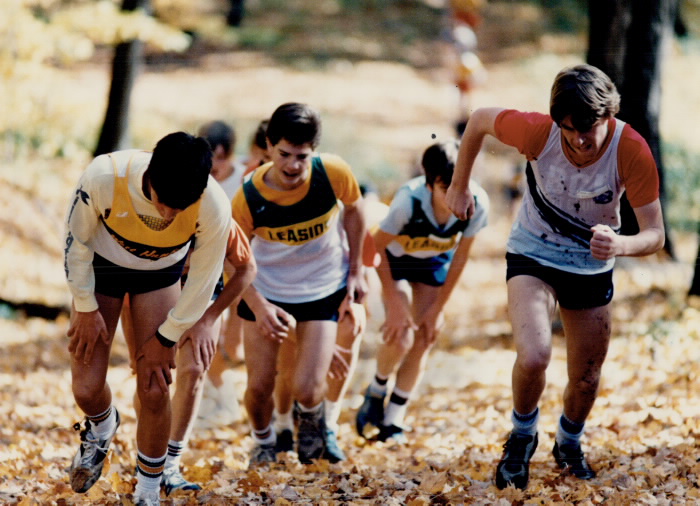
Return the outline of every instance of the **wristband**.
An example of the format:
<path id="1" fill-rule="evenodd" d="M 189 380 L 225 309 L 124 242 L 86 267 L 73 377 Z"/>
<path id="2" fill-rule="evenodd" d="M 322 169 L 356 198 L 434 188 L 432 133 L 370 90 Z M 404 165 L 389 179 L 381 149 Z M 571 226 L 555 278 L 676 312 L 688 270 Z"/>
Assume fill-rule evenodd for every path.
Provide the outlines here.
<path id="1" fill-rule="evenodd" d="M 160 343 L 163 346 L 167 348 L 171 348 L 177 343 L 174 341 L 172 341 L 166 338 L 158 331 L 156 331 L 155 335 L 157 339 Z"/>

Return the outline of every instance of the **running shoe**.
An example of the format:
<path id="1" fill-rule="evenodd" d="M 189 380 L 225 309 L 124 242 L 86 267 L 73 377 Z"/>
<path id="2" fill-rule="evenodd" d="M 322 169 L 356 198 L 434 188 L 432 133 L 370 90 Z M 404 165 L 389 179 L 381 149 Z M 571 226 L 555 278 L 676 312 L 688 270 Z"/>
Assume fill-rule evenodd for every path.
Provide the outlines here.
<path id="1" fill-rule="evenodd" d="M 529 462 L 537 447 L 538 443 L 538 438 L 537 434 L 533 435 L 521 434 L 512 432 L 504 445 L 504 451 L 496 471 L 496 484 L 499 489 L 504 489 L 510 484 L 519 489 L 525 489 L 529 479 Z"/>
<path id="2" fill-rule="evenodd" d="M 304 464 L 311 464 L 312 460 L 322 458 L 326 449 L 326 427 L 323 407 L 316 413 L 299 412 L 298 426 L 297 431 L 297 450 L 299 461 Z"/>
<path id="3" fill-rule="evenodd" d="M 141 493 L 134 493 L 133 500 L 135 506 L 158 506 L 161 504 L 159 491 L 148 491 Z"/>
<path id="4" fill-rule="evenodd" d="M 325 459 L 332 463 L 337 463 L 346 460 L 346 456 L 342 449 L 338 445 L 337 436 L 336 432 L 326 427 L 325 434 L 325 449 L 321 458 Z"/>
<path id="5" fill-rule="evenodd" d="M 580 444 L 563 444 L 560 446 L 556 441 L 552 453 L 559 467 L 563 469 L 568 468 L 572 475 L 584 480 L 592 479 L 597 475 L 587 462 L 582 450 Z"/>
<path id="6" fill-rule="evenodd" d="M 259 444 L 255 445 L 251 451 L 251 455 L 249 463 L 249 467 L 253 467 L 260 464 L 273 463 L 277 461 L 275 446 L 275 444 Z"/>
<path id="7" fill-rule="evenodd" d="M 114 430 L 109 436 L 104 439 L 98 439 L 94 434 L 92 430 L 92 423 L 87 418 L 85 421 L 85 428 L 80 432 L 81 444 L 73 460 L 69 469 L 69 473 L 71 488 L 78 493 L 84 493 L 88 491 L 100 477 L 104 465 L 104 461 L 108 452 L 110 444 L 120 424 L 120 415 L 114 407 L 116 418 Z M 80 423 L 74 425 L 75 430 L 80 430 Z"/>
<path id="8" fill-rule="evenodd" d="M 376 440 L 379 441 L 385 442 L 389 440 L 392 440 L 397 443 L 402 445 L 407 443 L 407 438 L 404 431 L 404 427 L 398 426 L 393 424 L 388 426 L 381 424 L 379 428 L 379 432 L 376 437 Z"/>
<path id="9" fill-rule="evenodd" d="M 292 430 L 288 429 L 284 429 L 277 434 L 277 438 L 275 447 L 275 451 L 278 453 L 286 452 L 294 450 L 294 439 Z"/>
<path id="10" fill-rule="evenodd" d="M 167 497 L 175 490 L 201 490 L 201 486 L 195 483 L 189 481 L 184 478 L 179 469 L 173 468 L 164 470 L 162 477 L 161 486 L 164 490 Z"/>
<path id="11" fill-rule="evenodd" d="M 384 418 L 384 405 L 385 395 L 378 396 L 371 392 L 370 388 L 368 387 L 365 394 L 364 400 L 357 413 L 356 418 L 356 430 L 360 436 L 365 437 L 364 432 L 366 425 L 372 425 L 379 428 Z"/>

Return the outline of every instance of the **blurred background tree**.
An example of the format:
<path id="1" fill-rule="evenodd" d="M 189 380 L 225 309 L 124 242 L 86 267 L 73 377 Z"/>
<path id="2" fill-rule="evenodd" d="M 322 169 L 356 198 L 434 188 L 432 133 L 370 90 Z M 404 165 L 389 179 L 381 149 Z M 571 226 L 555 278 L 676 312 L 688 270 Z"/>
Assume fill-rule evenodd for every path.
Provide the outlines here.
<path id="1" fill-rule="evenodd" d="M 115 47 L 112 65 L 112 76 L 106 111 L 98 142 L 93 155 L 95 156 L 119 150 L 128 147 L 127 136 L 129 122 L 130 102 L 131 93 L 142 58 L 142 42 L 138 37 L 127 41 L 119 42 Z M 121 11 L 125 13 L 132 13 L 138 10 L 146 13 L 150 4 L 149 0 L 123 0 Z"/>
<path id="2" fill-rule="evenodd" d="M 270 96 L 227 96 L 219 103 L 190 112 L 189 101 L 206 100 L 207 86 L 235 86 L 236 72 L 264 70 L 267 76 L 298 75 L 307 72 L 339 77 L 333 81 L 342 87 L 342 76 L 383 71 L 367 80 L 379 88 L 394 86 L 394 93 L 374 110 L 361 106 L 362 100 L 339 108 L 337 99 L 326 102 L 324 150 L 344 152 L 362 177 L 371 178 L 383 194 L 390 195 L 412 167 L 411 153 L 429 127 L 439 136 L 451 133 L 452 111 L 441 113 L 450 102 L 450 72 L 445 57 L 448 0 L 244 0 L 43 0 L 0 0 L 0 170 L 0 184 L 6 180 L 20 185 L 43 204 L 51 191 L 60 198 L 59 186 L 43 189 L 52 177 L 73 181 L 75 174 L 93 154 L 123 147 L 148 147 L 166 129 L 194 129 L 203 116 L 221 114 L 236 122 L 243 133 L 265 113 L 246 105 L 255 100 L 265 105 Z M 589 9 L 632 8 L 633 0 L 489 0 L 483 5 L 487 21 L 480 26 L 478 51 L 487 69 L 511 64 L 514 72 L 534 63 L 537 77 L 549 72 L 551 63 L 584 59 L 586 33 L 604 23 L 609 36 L 624 35 L 606 15 L 587 15 Z M 662 163 L 670 231 L 681 225 L 694 233 L 700 216 L 698 157 L 690 140 L 658 139 L 666 156 Z M 501 99 L 527 100 L 529 91 L 503 78 L 489 82 L 477 105 L 491 105 Z M 149 87 L 155 74 L 188 79 L 201 72 L 201 82 L 179 91 L 182 103 Z M 608 43 L 608 49 L 598 48 L 608 58 L 649 56 L 638 42 L 615 46 L 604 36 L 592 42 Z M 682 0 L 683 19 L 697 42 L 700 0 Z M 421 89 L 422 97 L 405 88 L 404 75 L 435 84 Z M 635 92 L 625 86 L 643 83 L 628 76 L 629 84 L 619 82 L 612 71 L 601 64 L 619 84 L 626 103 Z M 660 106 L 652 84 L 648 103 L 630 114 Z M 146 89 L 146 93 L 134 97 L 140 107 L 130 112 L 127 98 Z M 321 102 L 336 91 L 318 88 L 314 95 Z M 141 50 L 117 57 L 119 45 Z M 698 51 L 691 41 L 672 51 Z M 121 105 L 107 97 L 121 89 Z M 82 101 L 77 103 L 75 89 L 84 89 Z M 220 80 L 208 81 L 206 76 L 220 72 Z M 669 13 L 662 24 L 667 29 L 673 22 Z M 108 119 L 110 109 L 123 118 Z M 635 120 L 621 116 L 643 132 Z M 102 135 L 110 143 L 97 142 Z M 375 88 L 357 90 L 366 94 Z"/>
<path id="3" fill-rule="evenodd" d="M 55 99 L 52 87 L 55 70 L 89 59 L 94 55 L 96 45 L 113 45 L 140 39 L 158 50 L 183 51 L 189 46 L 191 38 L 179 29 L 158 21 L 142 10 L 123 12 L 110 0 L 3 0 L 0 16 L 0 109 L 0 132 L 3 142 L 3 157 L 12 159 L 24 153 L 36 151 L 46 157 L 63 156 L 78 149 L 83 149 L 92 137 L 76 119 L 75 111 L 65 109 L 66 105 Z"/>
<path id="4" fill-rule="evenodd" d="M 657 165 L 660 181 L 662 206 L 666 205 L 665 177 L 659 121 L 661 110 L 661 83 L 664 54 L 669 49 L 669 40 L 673 35 L 686 36 L 687 30 L 681 16 L 679 0 L 651 0 L 643 2 L 632 0 L 589 0 L 589 43 L 587 61 L 607 73 L 616 85 L 622 96 L 619 118 L 627 122 L 647 140 Z M 622 234 L 632 235 L 639 231 L 635 216 L 627 199 L 623 197 L 622 214 Z M 674 258 L 674 249 L 667 225 L 665 251 Z"/>

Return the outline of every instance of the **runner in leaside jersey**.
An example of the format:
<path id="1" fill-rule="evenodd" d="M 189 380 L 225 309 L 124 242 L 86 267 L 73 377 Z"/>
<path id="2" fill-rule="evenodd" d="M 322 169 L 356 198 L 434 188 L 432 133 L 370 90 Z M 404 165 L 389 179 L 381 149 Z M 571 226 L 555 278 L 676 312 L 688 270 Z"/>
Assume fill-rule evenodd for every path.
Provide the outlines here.
<path id="1" fill-rule="evenodd" d="M 451 215 L 446 223 L 438 224 L 433 207 L 433 193 L 426 184 L 426 176 L 420 176 L 411 180 L 399 189 L 391 203 L 390 211 L 380 224 L 382 232 L 395 236 L 386 248 L 390 266 L 398 271 L 405 270 L 404 276 L 409 276 L 411 280 L 422 273 L 427 276 L 420 281 L 435 285 L 444 283 L 455 250 L 462 237 L 473 237 L 487 222 L 489 203 L 487 194 L 476 181 L 469 182 L 476 201 L 476 213 L 468 220 L 462 221 Z"/>
<path id="2" fill-rule="evenodd" d="M 367 290 L 362 271 L 362 245 L 366 229 L 359 186 L 348 165 L 335 155 L 315 155 L 320 138 L 320 115 L 306 104 L 288 103 L 279 107 L 270 118 L 266 133 L 271 161 L 255 170 L 233 199 L 233 216 L 251 240 L 251 245 L 258 268 L 257 278 L 244 295 L 237 312 L 244 320 L 244 345 L 248 375 L 245 401 L 255 443 L 250 460 L 251 465 L 276 461 L 276 435 L 272 425 L 274 380 L 281 343 L 295 333 L 296 353 L 290 358 L 294 371 L 290 385 L 298 412 L 297 455 L 303 464 L 318 458 L 335 460 L 337 455 L 331 455 L 324 410 L 326 381 L 334 351 L 341 306 L 362 301 Z"/>
<path id="3" fill-rule="evenodd" d="M 234 216 L 249 237 L 259 271 L 253 285 L 268 299 L 294 303 L 316 300 L 329 295 L 344 287 L 348 268 L 348 244 L 341 231 L 343 224 L 340 218 L 339 201 L 345 204 L 355 203 L 360 197 L 359 187 L 348 165 L 335 155 L 314 156 L 311 165 L 311 177 L 306 186 L 293 197 L 270 189 L 263 182 L 264 175 L 271 165 L 267 164 L 257 169 L 245 183 L 233 202 Z"/>

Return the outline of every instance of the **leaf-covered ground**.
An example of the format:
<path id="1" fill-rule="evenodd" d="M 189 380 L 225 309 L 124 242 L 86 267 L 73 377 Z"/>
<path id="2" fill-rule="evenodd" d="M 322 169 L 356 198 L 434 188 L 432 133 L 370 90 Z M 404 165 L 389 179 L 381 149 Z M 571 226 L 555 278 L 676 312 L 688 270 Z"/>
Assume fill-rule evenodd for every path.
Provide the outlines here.
<path id="1" fill-rule="evenodd" d="M 245 420 L 218 429 L 196 430 L 184 460 L 186 476 L 205 485 L 199 493 L 183 493 L 167 499 L 170 504 L 682 504 L 700 502 L 700 468 L 696 443 L 700 430 L 700 388 L 696 372 L 700 354 L 700 312 L 686 305 L 682 296 L 691 273 L 688 266 L 654 259 L 621 262 L 616 274 L 615 329 L 609 356 L 605 368 L 600 396 L 590 418 L 585 438 L 589 459 L 598 471 L 598 478 L 584 483 L 558 470 L 550 454 L 565 378 L 563 339 L 558 334 L 541 408 L 540 445 L 532 461 L 530 486 L 524 492 L 513 489 L 497 490 L 492 478 L 509 425 L 511 402 L 509 381 L 513 357 L 505 314 L 504 265 L 497 251 L 508 225 L 497 222 L 480 238 L 478 253 L 468 267 L 458 293 L 448 307 L 448 321 L 421 386 L 411 403 L 407 421 L 412 427 L 407 446 L 367 442 L 357 437 L 351 424 L 365 385 L 373 371 L 372 353 L 376 345 L 380 311 L 375 311 L 341 420 L 340 442 L 350 456 L 346 463 L 302 466 L 291 453 L 270 469 L 247 470 L 248 451 L 252 445 Z M 134 385 L 121 336 L 116 341 L 109 379 L 123 420 L 101 480 L 84 496 L 71 492 L 65 471 L 77 447 L 78 435 L 71 427 L 81 416 L 72 399 L 65 332 L 66 318 L 53 322 L 36 319 L 0 320 L 0 420 L 0 504 L 129 504 L 133 487 L 135 423 L 131 401 Z M 243 392 L 245 377 L 241 367 L 235 369 L 239 396 Z"/>
<path id="2" fill-rule="evenodd" d="M 511 407 L 510 372 L 514 358 L 506 313 L 503 251 L 509 222 L 507 207 L 498 197 L 511 172 L 512 154 L 490 143 L 476 172 L 495 203 L 492 224 L 480 235 L 458 291 L 447 307 L 447 322 L 422 384 L 410 405 L 407 421 L 412 427 L 408 446 L 366 442 L 355 435 L 352 420 L 372 372 L 381 312 L 376 306 L 341 418 L 340 442 L 350 456 L 346 463 L 301 466 L 292 454 L 269 470 L 246 470 L 251 442 L 245 420 L 214 430 L 196 430 L 184 460 L 186 477 L 203 484 L 205 490 L 168 497 L 170 504 L 519 504 L 700 504 L 700 465 L 696 442 L 700 433 L 700 400 L 697 366 L 700 356 L 700 311 L 687 304 L 684 295 L 691 280 L 696 236 L 678 244 L 682 260 L 676 263 L 657 259 L 621 261 L 615 275 L 614 335 L 604 371 L 600 397 L 589 419 L 584 444 L 599 477 L 583 483 L 557 469 L 550 454 L 566 376 L 563 339 L 558 333 L 541 408 L 540 445 L 532 461 L 530 486 L 525 492 L 495 489 L 493 475 L 509 425 Z M 443 55 L 424 52 L 435 58 L 434 67 L 421 70 L 397 63 L 338 61 L 324 69 L 282 68 L 260 55 L 235 52 L 204 55 L 196 68 L 146 69 L 134 90 L 132 124 L 138 147 L 147 149 L 165 132 L 183 128 L 191 130 L 212 117 L 234 118 L 243 145 L 254 124 L 285 100 L 309 101 L 323 111 L 325 126 L 323 149 L 337 152 L 347 158 L 362 177 L 371 174 L 385 183 L 401 183 L 395 174 L 381 172 L 389 165 L 411 172 L 416 156 L 433 138 L 451 136 L 456 102 L 448 67 L 438 68 Z M 0 320 L 0 504 L 130 504 L 133 485 L 135 422 L 131 401 L 134 387 L 123 339 L 116 338 L 109 378 L 123 420 L 101 480 L 84 496 L 70 491 L 66 470 L 79 442 L 72 425 L 82 418 L 71 394 L 65 316 L 55 321 L 19 318 Z M 85 154 L 58 160 L 17 163 L 0 159 L 0 298 L 61 307 L 69 303 L 62 272 L 61 220 L 73 185 L 89 157 Z M 501 58 L 489 58 L 487 85 L 474 91 L 474 106 L 500 105 L 531 110 L 546 110 L 548 86 L 557 70 L 583 58 L 559 39 L 543 35 L 524 53 L 502 43 L 514 38 L 513 25 L 502 18 L 491 24 L 484 27 L 500 29 Z M 99 126 L 103 111 L 102 105 L 108 89 L 108 63 L 58 70 L 49 85 L 56 100 L 47 104 L 45 114 L 70 122 L 66 129 L 88 138 Z M 662 126 L 664 137 L 694 146 L 694 121 L 700 111 L 691 73 L 698 65 L 691 55 L 676 53 L 665 62 Z M 514 2 L 488 2 L 510 20 Z M 244 392 L 245 374 L 241 366 L 234 370 L 239 396 Z"/>

